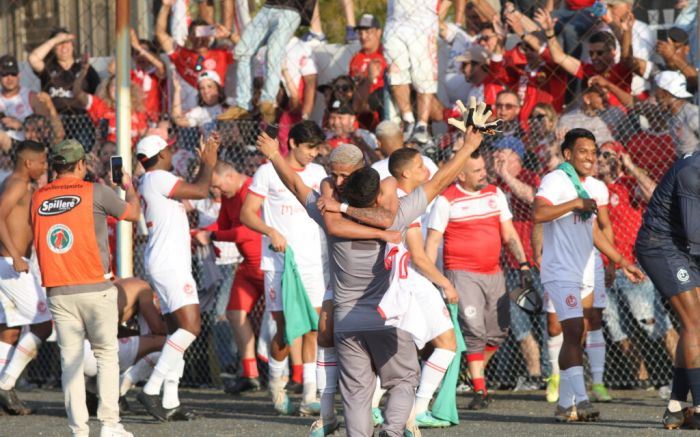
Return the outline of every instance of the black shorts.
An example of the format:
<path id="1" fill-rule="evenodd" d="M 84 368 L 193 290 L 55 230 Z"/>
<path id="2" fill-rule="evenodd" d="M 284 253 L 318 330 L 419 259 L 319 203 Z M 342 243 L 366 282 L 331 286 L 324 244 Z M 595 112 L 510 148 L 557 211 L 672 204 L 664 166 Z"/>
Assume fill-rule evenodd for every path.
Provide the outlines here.
<path id="1" fill-rule="evenodd" d="M 644 233 L 644 237 L 637 239 L 635 249 L 639 263 L 662 295 L 668 298 L 693 289 L 700 287 L 700 266 L 697 259 L 686 252 L 677 244 L 668 239 L 663 239 Z"/>

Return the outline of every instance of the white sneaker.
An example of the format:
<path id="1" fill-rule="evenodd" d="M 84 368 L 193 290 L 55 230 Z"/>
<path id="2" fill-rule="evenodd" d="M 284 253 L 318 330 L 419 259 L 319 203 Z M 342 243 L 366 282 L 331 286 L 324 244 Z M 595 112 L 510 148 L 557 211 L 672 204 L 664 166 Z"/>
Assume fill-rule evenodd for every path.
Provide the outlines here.
<path id="1" fill-rule="evenodd" d="M 114 425 L 103 425 L 100 433 L 100 437 L 135 437 L 131 432 L 126 431 L 122 425 L 118 423 Z"/>

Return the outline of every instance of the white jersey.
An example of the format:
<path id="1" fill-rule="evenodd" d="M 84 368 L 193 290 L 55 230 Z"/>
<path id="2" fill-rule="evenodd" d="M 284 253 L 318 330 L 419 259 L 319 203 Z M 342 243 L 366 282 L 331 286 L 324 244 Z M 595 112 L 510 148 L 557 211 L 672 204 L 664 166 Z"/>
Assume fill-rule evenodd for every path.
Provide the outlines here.
<path id="1" fill-rule="evenodd" d="M 187 272 L 191 272 L 191 240 L 188 221 L 184 206 L 180 201 L 171 199 L 172 193 L 181 180 L 171 173 L 163 170 L 153 170 L 145 173 L 141 178 L 139 189 L 143 212 L 149 232 L 149 237 L 145 252 L 145 265 L 147 274 L 175 270 Z"/>
<path id="2" fill-rule="evenodd" d="M 7 116 L 15 118 L 21 122 L 23 122 L 29 115 L 33 114 L 30 102 L 30 96 L 33 92 L 27 88 L 21 88 L 19 93 L 12 97 L 8 98 L 0 94 L 0 112 L 4 113 Z M 6 133 L 12 138 L 19 141 L 24 140 L 24 132 L 11 130 Z"/>
<path id="3" fill-rule="evenodd" d="M 440 0 L 388 0 L 388 6 L 385 32 L 391 32 L 390 27 L 408 26 L 420 29 L 427 29 L 438 25 L 438 15 Z"/>
<path id="4" fill-rule="evenodd" d="M 253 181 L 249 188 L 250 193 L 264 198 L 263 207 L 263 219 L 267 225 L 272 227 L 282 234 L 294 251 L 296 263 L 300 270 L 313 269 L 319 271 L 326 268 L 327 262 L 327 253 L 325 237 L 320 227 L 308 215 L 305 208 L 287 188 L 280 179 L 271 163 L 266 163 L 258 168 L 253 177 Z M 261 271 L 284 271 L 284 254 L 275 252 L 270 247 L 270 239 L 263 235 L 262 250 Z M 311 163 L 297 173 L 306 185 L 319 192 L 321 182 L 327 175 L 323 167 L 315 163 Z"/>
<path id="5" fill-rule="evenodd" d="M 587 177 L 584 185 L 590 197 L 596 201 L 598 208 L 607 208 L 609 203 L 609 192 L 605 183 L 593 177 Z M 595 277 L 597 264 L 601 260 L 601 256 L 598 250 L 594 248 L 594 249 L 584 271 L 583 285 L 588 286 L 594 286 L 597 278 Z"/>
<path id="6" fill-rule="evenodd" d="M 543 225 L 543 247 L 541 275 L 542 283 L 557 281 L 581 285 L 585 282 L 584 272 L 588 263 L 592 258 L 594 248 L 593 243 L 593 217 L 583 221 L 580 214 L 571 211 Z M 575 187 L 564 171 L 557 169 L 546 175 L 542 180 L 536 196 L 553 205 L 559 205 L 578 198 Z M 589 176 L 581 183 L 593 198 L 599 191 L 597 184 L 601 182 Z"/>
<path id="7" fill-rule="evenodd" d="M 372 164 L 372 168 L 376 170 L 379 174 L 381 180 L 386 178 L 392 176 L 389 170 L 389 157 L 383 159 Z M 421 155 L 425 166 L 429 170 L 431 180 L 438 169 L 437 165 L 429 158 L 427 156 Z"/>

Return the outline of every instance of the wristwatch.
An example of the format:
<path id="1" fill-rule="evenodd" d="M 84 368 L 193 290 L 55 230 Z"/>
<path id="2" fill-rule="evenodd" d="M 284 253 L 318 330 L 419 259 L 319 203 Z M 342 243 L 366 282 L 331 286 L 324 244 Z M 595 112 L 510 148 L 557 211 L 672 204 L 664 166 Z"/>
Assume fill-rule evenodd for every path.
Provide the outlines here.
<path id="1" fill-rule="evenodd" d="M 519 263 L 519 268 L 522 269 L 524 267 L 530 268 L 531 266 L 529 262 L 527 261 Z"/>

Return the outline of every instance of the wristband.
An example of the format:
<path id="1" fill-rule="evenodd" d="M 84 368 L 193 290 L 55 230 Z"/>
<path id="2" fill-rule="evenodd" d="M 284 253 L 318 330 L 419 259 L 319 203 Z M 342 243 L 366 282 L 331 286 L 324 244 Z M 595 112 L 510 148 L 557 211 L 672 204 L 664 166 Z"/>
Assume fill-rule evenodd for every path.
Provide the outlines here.
<path id="1" fill-rule="evenodd" d="M 545 36 L 547 39 L 554 38 L 556 36 L 555 33 L 553 33 L 550 35 L 545 34 Z"/>
<path id="2" fill-rule="evenodd" d="M 348 209 L 349 205 L 346 203 L 344 202 L 340 204 L 340 208 L 339 208 L 341 213 L 346 213 Z"/>
<path id="3" fill-rule="evenodd" d="M 530 268 L 531 266 L 529 262 L 527 261 L 519 263 L 519 267 L 522 269 L 523 267 L 527 267 Z"/>

